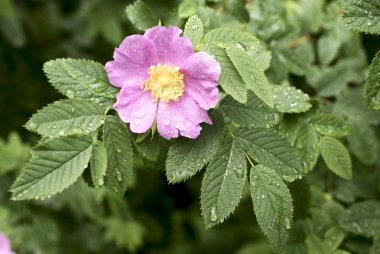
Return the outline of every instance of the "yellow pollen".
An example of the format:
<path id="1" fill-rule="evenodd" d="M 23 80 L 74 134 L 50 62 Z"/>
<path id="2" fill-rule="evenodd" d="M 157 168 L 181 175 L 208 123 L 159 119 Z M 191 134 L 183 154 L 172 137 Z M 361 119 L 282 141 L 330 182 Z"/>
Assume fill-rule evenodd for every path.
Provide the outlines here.
<path id="1" fill-rule="evenodd" d="M 166 103 L 170 101 L 168 100 L 178 101 L 183 94 L 184 89 L 183 74 L 180 72 L 178 67 L 170 66 L 162 64 L 157 64 L 149 68 L 149 79 L 142 84 L 142 88 L 144 91 L 151 90 L 152 97 L 157 101 L 161 101 Z"/>

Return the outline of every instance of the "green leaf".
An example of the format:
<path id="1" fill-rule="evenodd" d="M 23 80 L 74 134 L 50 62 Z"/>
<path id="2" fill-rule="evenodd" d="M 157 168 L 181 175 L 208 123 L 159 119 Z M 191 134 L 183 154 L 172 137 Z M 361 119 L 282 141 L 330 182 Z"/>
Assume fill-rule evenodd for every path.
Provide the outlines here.
<path id="1" fill-rule="evenodd" d="M 207 168 L 202 182 L 201 197 L 201 204 L 202 214 L 206 228 L 209 228 L 224 221 L 234 210 L 242 196 L 247 173 L 247 166 L 245 157 L 238 143 L 229 136 L 225 136 L 217 153 L 211 161 Z"/>
<path id="2" fill-rule="evenodd" d="M 112 87 L 109 83 L 104 67 L 100 64 L 89 60 L 67 59 L 55 59 L 57 60 L 52 60 L 45 63 L 43 69 L 51 84 L 60 92 L 70 98 L 79 98 L 94 101 L 107 108 L 115 101 L 115 96 L 117 92 L 117 89 Z"/>
<path id="3" fill-rule="evenodd" d="M 197 16 L 191 16 L 188 20 L 185 25 L 184 36 L 189 38 L 192 43 L 194 49 L 196 47 L 201 40 L 201 39 L 203 35 L 203 24 L 201 19 Z"/>
<path id="4" fill-rule="evenodd" d="M 138 29 L 142 31 L 144 31 L 158 24 L 158 18 L 149 6 L 142 1 L 141 0 L 137 0 L 131 4 L 126 7 L 125 11 L 128 18 L 134 26 Z"/>
<path id="5" fill-rule="evenodd" d="M 365 121 L 374 124 L 380 124 L 380 111 L 371 110 L 365 107 L 363 101 L 362 96 L 362 92 L 363 92 L 361 88 L 357 88 L 355 89 L 351 89 L 347 91 L 339 97 L 335 104 L 332 112 L 337 115 L 342 115 L 351 121 L 360 122 Z"/>
<path id="6" fill-rule="evenodd" d="M 236 123 L 240 125 L 246 126 L 261 127 L 269 127 L 274 125 L 278 123 L 279 119 L 278 113 L 277 113 L 256 96 L 253 92 L 249 91 L 248 96 L 247 103 L 245 104 L 240 103 L 235 100 L 230 96 L 225 96 L 220 103 L 219 107 L 223 113 L 225 115 L 231 120 Z"/>
<path id="7" fill-rule="evenodd" d="M 247 87 L 225 51 L 225 49 L 213 43 L 207 43 L 202 50 L 209 52 L 212 56 L 216 58 L 220 65 L 222 70 L 220 78 L 219 83 L 225 92 L 230 95 L 236 100 L 242 103 L 246 103 L 247 99 Z"/>
<path id="8" fill-rule="evenodd" d="M 300 115 L 294 114 L 284 114 L 282 117 L 281 121 L 279 123 L 279 130 L 287 139 L 292 145 L 294 145 L 301 127 L 303 127 L 304 123 L 303 119 L 298 116 Z"/>
<path id="9" fill-rule="evenodd" d="M 8 139 L 6 143 L 3 143 L 3 141 L 0 137 L 0 176 L 10 171 L 18 170 L 24 166 L 29 157 L 29 150 L 27 146 L 23 144 L 20 136 L 16 132 L 12 132 L 8 135 Z"/>
<path id="10" fill-rule="evenodd" d="M 104 176 L 106 172 L 107 168 L 107 152 L 102 142 L 96 142 L 94 144 L 90 162 L 92 181 L 95 187 L 98 188 L 104 184 Z"/>
<path id="11" fill-rule="evenodd" d="M 307 246 L 308 254 L 326 254 L 325 250 L 324 249 L 324 244 L 320 238 L 316 235 L 314 234 L 310 234 L 312 235 L 308 235 L 305 242 Z"/>
<path id="12" fill-rule="evenodd" d="M 265 75 L 260 63 L 254 60 L 254 58 L 250 56 L 242 50 L 235 47 L 227 47 L 226 51 L 228 56 L 239 73 L 246 85 L 248 89 L 252 90 L 254 93 L 270 107 L 273 108 L 272 94 L 271 87 Z"/>
<path id="13" fill-rule="evenodd" d="M 265 48 L 256 37 L 249 33 L 234 29 L 219 28 L 210 31 L 206 34 L 205 39 L 205 44 L 213 43 L 225 48 L 232 46 L 243 51 L 253 58 L 256 62 L 260 64 L 263 70 L 265 70 L 270 66 L 271 58 L 271 53 L 265 49 Z"/>
<path id="14" fill-rule="evenodd" d="M 300 159 L 297 149 L 292 147 L 286 139 L 281 136 L 273 129 L 256 128 L 252 129 L 239 129 L 234 131 L 234 135 L 239 143 L 242 145 L 250 157 L 262 165 L 273 169 L 286 181 L 294 181 L 297 177 L 300 178 L 302 170 Z"/>
<path id="15" fill-rule="evenodd" d="M 275 107 L 279 112 L 288 113 L 299 113 L 308 111 L 312 106 L 309 102 L 309 96 L 300 90 L 295 88 L 291 86 L 273 86 L 273 100 Z"/>
<path id="16" fill-rule="evenodd" d="M 194 175 L 206 165 L 215 154 L 219 146 L 224 130 L 224 123 L 222 115 L 216 111 L 212 120 L 213 124 L 205 126 L 198 138 L 194 140 L 188 139 L 179 139 L 169 148 L 168 157 L 166 161 L 166 172 L 167 178 L 170 183 L 175 183 L 186 180 Z"/>
<path id="17" fill-rule="evenodd" d="M 372 33 L 376 34 L 380 34 L 380 4 L 378 0 L 363 0 L 359 1 L 355 0 L 349 0 L 345 5 L 343 16 L 343 20 L 347 25 L 350 28 L 360 32 Z"/>
<path id="18" fill-rule="evenodd" d="M 380 201 L 362 201 L 364 202 L 359 202 L 353 205 L 348 209 L 345 212 L 339 223 L 340 223 L 340 226 L 346 230 L 355 234 L 363 235 L 368 237 L 376 235 L 376 233 L 380 232 Z"/>
<path id="19" fill-rule="evenodd" d="M 345 234 L 340 228 L 336 227 L 332 227 L 325 233 L 324 240 L 324 245 L 325 253 L 332 253 L 336 250 L 338 249 L 344 238 Z"/>
<path id="20" fill-rule="evenodd" d="M 352 129 L 347 137 L 349 147 L 351 151 L 362 163 L 366 165 L 370 165 L 375 164 L 378 158 L 379 150 L 379 141 L 376 136 L 376 134 L 374 130 L 368 123 L 364 121 L 359 121 L 361 122 L 356 122 L 352 125 Z"/>
<path id="21" fill-rule="evenodd" d="M 282 68 L 288 69 L 291 72 L 297 75 L 303 76 L 310 72 L 311 64 L 313 60 L 313 56 L 312 54 L 313 50 L 309 44 L 305 42 L 298 47 L 289 49 L 288 46 L 283 49 L 273 51 L 274 58 L 278 59 L 278 61 L 282 64 Z"/>
<path id="22" fill-rule="evenodd" d="M 250 183 L 251 195 L 257 220 L 260 227 L 269 240 L 271 244 L 277 248 L 281 248 L 286 244 L 292 223 L 293 212 L 293 208 L 291 195 L 286 185 L 273 169 L 258 165 L 251 169 L 250 178 Z"/>
<path id="23" fill-rule="evenodd" d="M 350 180 L 352 176 L 352 168 L 350 156 L 345 146 L 339 141 L 334 138 L 328 137 L 322 137 L 320 141 L 320 151 L 323 158 L 328 167 L 332 171 L 337 175 L 347 180 Z"/>
<path id="24" fill-rule="evenodd" d="M 92 137 L 81 135 L 70 136 L 44 140 L 31 150 L 32 157 L 25 167 L 20 175 L 16 180 L 11 189 L 13 200 L 22 200 L 36 198 L 45 198 L 60 192 L 75 182 L 87 166 L 91 156 L 92 146 Z"/>
<path id="25" fill-rule="evenodd" d="M 76 133 L 89 133 L 96 130 L 103 124 L 105 116 L 104 109 L 97 103 L 80 99 L 67 99 L 65 100 L 58 101 L 45 107 L 32 116 L 32 117 L 25 125 L 28 130 L 36 132 L 41 135 L 47 137 L 68 135 Z"/>
<path id="26" fill-rule="evenodd" d="M 131 181 L 133 164 L 133 152 L 130 137 L 126 125 L 114 116 L 107 116 L 106 120 L 104 124 L 104 130 L 103 137 L 105 146 L 107 153 L 107 161 L 106 184 L 116 192 L 123 195 L 130 181 Z"/>
<path id="27" fill-rule="evenodd" d="M 380 252 L 380 238 L 378 234 L 375 238 L 374 236 L 373 244 L 370 250 L 370 254 L 379 254 Z"/>
<path id="28" fill-rule="evenodd" d="M 380 50 L 376 55 L 371 64 L 369 68 L 368 78 L 367 79 L 364 86 L 364 99 L 367 106 L 372 109 L 380 110 Z M 379 17 L 379 30 L 380 28 L 380 15 Z"/>
<path id="29" fill-rule="evenodd" d="M 149 131 L 145 133 L 147 133 L 147 137 L 143 140 L 138 142 L 136 140 L 134 143 L 136 150 L 137 151 L 145 158 L 149 161 L 156 162 L 159 157 L 161 148 L 159 136 L 157 135 L 153 136 L 152 138 L 148 137 L 150 133 Z"/>
<path id="30" fill-rule="evenodd" d="M 183 0 L 179 6 L 178 12 L 178 16 L 181 18 L 187 18 L 196 14 L 199 6 L 205 2 L 202 0 Z"/>
<path id="31" fill-rule="evenodd" d="M 366 67 L 362 59 L 357 58 L 348 58 L 341 60 L 336 64 L 321 71 L 315 81 L 313 82 L 318 91 L 318 95 L 324 97 L 332 96 L 336 96 L 340 95 L 342 91 L 346 88 L 349 82 L 360 83 L 365 79 L 364 71 Z"/>
<path id="32" fill-rule="evenodd" d="M 25 35 L 22 28 L 21 24 L 21 20 L 18 16 L 15 10 L 14 6 L 18 6 L 13 1 L 9 0 L 3 0 L 0 4 L 0 31 L 3 37 L 11 43 L 15 47 L 22 47 L 25 43 Z"/>
<path id="33" fill-rule="evenodd" d="M 314 127 L 305 123 L 304 125 L 300 127 L 295 143 L 297 148 L 299 149 L 299 153 L 301 157 L 301 160 L 304 174 L 311 171 L 316 164 L 319 156 L 319 141 L 318 136 Z"/>
<path id="34" fill-rule="evenodd" d="M 347 121 L 346 121 L 342 118 L 338 116 L 332 115 L 322 114 L 321 114 L 314 116 L 310 121 L 310 123 L 315 127 L 317 131 L 323 135 L 325 135 L 333 137 L 339 137 L 346 136 L 349 132 L 351 128 Z"/>
<path id="35" fill-rule="evenodd" d="M 145 230 L 143 226 L 139 222 L 132 220 L 128 221 L 124 221 L 116 217 L 112 217 L 104 221 L 105 230 L 104 237 L 106 241 L 113 241 L 120 248 L 126 248 L 131 253 L 136 253 L 139 248 L 143 246 L 144 240 L 143 235 L 144 237 Z"/>

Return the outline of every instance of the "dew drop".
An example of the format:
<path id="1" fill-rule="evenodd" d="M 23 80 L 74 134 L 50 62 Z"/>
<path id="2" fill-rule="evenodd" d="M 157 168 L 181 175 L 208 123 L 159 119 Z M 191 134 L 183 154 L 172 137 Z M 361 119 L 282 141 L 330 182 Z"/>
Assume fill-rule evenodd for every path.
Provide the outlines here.
<path id="1" fill-rule="evenodd" d="M 290 218 L 285 218 L 285 221 L 284 219 L 286 229 L 290 229 L 291 227 L 291 223 L 289 219 Z"/>
<path id="2" fill-rule="evenodd" d="M 118 181 L 121 182 L 122 180 L 122 175 L 120 171 L 118 170 L 116 170 L 116 176 Z"/>
<path id="3" fill-rule="evenodd" d="M 164 125 L 169 126 L 170 125 L 170 121 L 168 119 L 164 119 Z"/>
<path id="4" fill-rule="evenodd" d="M 214 222 L 217 221 L 218 217 L 216 212 L 216 208 L 214 207 L 212 207 L 210 214 L 210 221 Z"/>
<path id="5" fill-rule="evenodd" d="M 235 173 L 238 178 L 243 178 L 244 177 L 244 173 L 242 169 L 237 169 L 236 168 Z"/>

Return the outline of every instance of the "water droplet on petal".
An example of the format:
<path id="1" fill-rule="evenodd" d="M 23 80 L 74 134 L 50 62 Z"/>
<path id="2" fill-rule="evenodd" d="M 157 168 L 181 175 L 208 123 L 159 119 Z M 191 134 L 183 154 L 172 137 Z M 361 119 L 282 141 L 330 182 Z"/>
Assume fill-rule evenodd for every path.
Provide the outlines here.
<path id="1" fill-rule="evenodd" d="M 164 119 L 164 125 L 169 126 L 170 125 L 170 121 L 168 119 Z"/>

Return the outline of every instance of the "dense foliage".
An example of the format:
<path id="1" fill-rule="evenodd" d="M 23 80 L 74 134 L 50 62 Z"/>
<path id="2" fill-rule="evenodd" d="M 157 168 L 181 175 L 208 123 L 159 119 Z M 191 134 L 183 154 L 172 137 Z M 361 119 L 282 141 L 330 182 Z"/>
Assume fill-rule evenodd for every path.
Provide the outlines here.
<path id="1" fill-rule="evenodd" d="M 32 1 L 20 2 L 7 0 L 0 3 L 0 52 L 4 57 L 0 64 L 3 91 L 0 96 L 1 121 L 0 164 L 0 230 L 8 235 L 17 253 L 241 253 L 337 254 L 354 253 L 380 253 L 380 147 L 380 65 L 380 5 L 377 0 L 256 0 L 252 1 L 232 0 L 135 1 L 131 4 L 121 0 L 101 1 Z M 112 58 L 113 50 L 127 34 L 140 33 L 157 24 L 181 26 L 197 51 L 206 51 L 218 60 L 222 71 L 218 86 L 222 98 L 217 107 L 209 112 L 213 125 L 202 125 L 203 129 L 198 139 L 180 138 L 168 141 L 159 136 L 154 128 L 144 134 L 133 134 L 112 109 L 118 89 L 110 85 L 103 64 Z"/>

